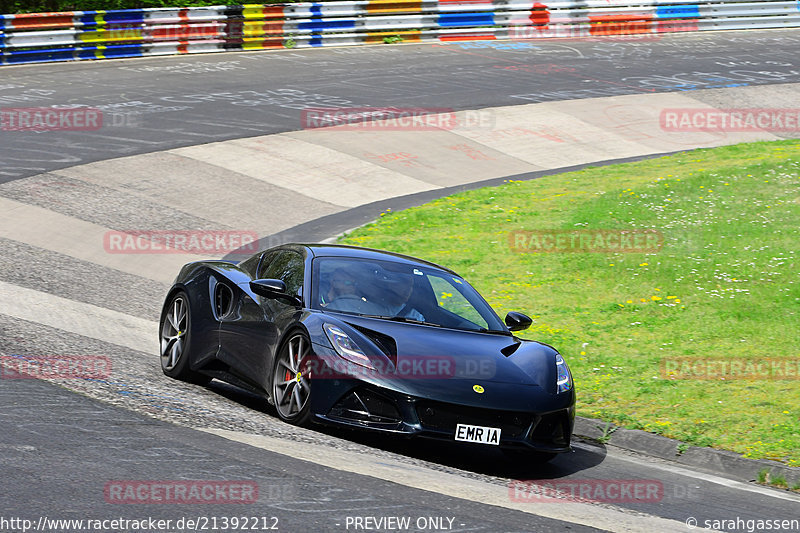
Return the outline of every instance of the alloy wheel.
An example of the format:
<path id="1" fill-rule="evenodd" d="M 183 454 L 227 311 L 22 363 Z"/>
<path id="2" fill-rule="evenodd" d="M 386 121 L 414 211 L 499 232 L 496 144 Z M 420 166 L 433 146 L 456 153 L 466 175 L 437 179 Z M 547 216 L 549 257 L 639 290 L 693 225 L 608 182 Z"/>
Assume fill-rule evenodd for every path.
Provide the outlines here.
<path id="1" fill-rule="evenodd" d="M 311 352 L 310 342 L 301 334 L 295 334 L 288 342 L 281 351 L 275 366 L 273 382 L 273 395 L 275 406 L 281 418 L 287 421 L 300 423 L 305 417 L 311 390 L 309 371 L 302 368 Z"/>

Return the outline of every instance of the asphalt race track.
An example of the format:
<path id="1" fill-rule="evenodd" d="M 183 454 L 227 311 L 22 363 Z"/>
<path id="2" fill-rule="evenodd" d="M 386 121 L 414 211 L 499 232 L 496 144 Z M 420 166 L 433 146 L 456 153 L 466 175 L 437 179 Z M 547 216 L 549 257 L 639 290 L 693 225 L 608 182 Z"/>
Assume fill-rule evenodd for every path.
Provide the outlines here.
<path id="1" fill-rule="evenodd" d="M 644 157 L 696 147 L 797 136 L 797 132 L 671 133 L 659 127 L 659 112 L 669 108 L 797 107 L 800 93 L 800 30 L 669 35 L 650 40 L 489 42 L 258 52 L 7 67 L 0 70 L 1 110 L 22 108 L 99 109 L 104 127 L 82 131 L 0 131 L 0 356 L 103 356 L 112 362 L 107 379 L 11 379 L 5 370 L 0 381 L 0 531 L 22 531 L 21 518 L 44 531 L 66 531 L 39 519 L 172 519 L 170 527 L 146 526 L 142 531 L 190 531 L 178 519 L 202 521 L 238 516 L 259 517 L 257 531 L 399 531 L 401 523 L 363 520 L 406 516 L 413 531 L 691 531 L 686 520 L 715 520 L 800 519 L 800 496 L 719 474 L 578 440 L 573 451 L 542 467 L 520 466 L 491 451 L 398 441 L 342 431 L 301 429 L 282 424 L 264 400 L 216 381 L 204 389 L 163 377 L 158 361 L 157 322 L 163 297 L 179 266 L 199 256 L 194 254 L 120 253 L 103 238 L 111 230 L 254 230 L 263 246 L 291 240 L 319 241 L 375 217 L 382 210 L 412 205 L 466 186 L 549 174 L 571 166 Z M 491 123 L 452 131 L 354 132 L 303 128 L 303 108 L 372 108 L 382 106 L 452 109 L 462 119 L 488 117 Z M 108 485 L 127 480 L 248 480 L 259 488 L 256 502 L 233 504 L 219 499 L 205 504 L 122 503 L 109 496 Z M 659 495 L 644 502 L 529 502 L 514 490 L 513 480 L 535 480 L 657 483 Z"/>
<path id="2" fill-rule="evenodd" d="M 587 98 L 800 82 L 795 53 L 800 41 L 800 32 L 787 30 L 765 32 L 665 35 L 660 38 L 616 41 L 479 42 L 447 45 L 387 47 L 382 46 L 262 53 L 220 54 L 67 64 L 33 65 L 3 69 L 0 87 L 0 103 L 3 107 L 88 106 L 99 108 L 111 116 L 102 132 L 61 132 L 57 135 L 3 135 L 2 178 L 7 180 L 99 160 L 218 141 L 301 129 L 299 108 L 319 106 L 366 107 L 370 106 L 427 107 L 470 109 Z"/>

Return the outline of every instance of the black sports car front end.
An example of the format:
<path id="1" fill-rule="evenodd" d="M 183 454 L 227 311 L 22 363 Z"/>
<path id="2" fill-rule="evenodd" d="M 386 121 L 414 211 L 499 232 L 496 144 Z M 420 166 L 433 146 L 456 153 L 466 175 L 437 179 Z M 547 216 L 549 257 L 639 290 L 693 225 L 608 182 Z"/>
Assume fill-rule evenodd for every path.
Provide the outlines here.
<path id="1" fill-rule="evenodd" d="M 442 331 L 437 327 L 403 323 L 380 324 L 378 319 L 340 315 L 335 317 L 329 313 L 325 320 L 335 320 L 357 346 L 368 346 L 373 338 L 376 346 L 387 345 L 386 336 L 396 341 L 397 351 L 373 369 L 345 363 L 331 342 L 312 342 L 319 366 L 310 370 L 314 385 L 311 408 L 317 418 L 324 421 L 377 430 L 451 440 L 458 439 L 458 425 L 497 429 L 498 441 L 490 443 L 504 447 L 557 453 L 568 450 L 573 426 L 575 395 L 569 377 L 567 385 L 558 390 L 558 366 L 563 365 L 563 372 L 569 372 L 560 355 L 550 346 L 509 336 L 456 330 Z"/>
<path id="2" fill-rule="evenodd" d="M 221 261 L 191 263 L 183 268 L 167 297 L 161 318 L 161 363 L 165 375 L 201 384 L 216 378 L 267 396 L 282 420 L 296 424 L 315 422 L 394 434 L 447 440 L 466 446 L 496 446 L 504 450 L 534 452 L 545 459 L 569 450 L 574 418 L 575 392 L 567 363 L 555 349 L 542 343 L 520 339 L 512 333 L 529 327 L 531 319 L 513 311 L 502 322 L 482 297 L 462 278 L 446 268 L 406 256 L 355 247 L 323 245 L 286 245 L 261 252 L 238 264 Z"/>

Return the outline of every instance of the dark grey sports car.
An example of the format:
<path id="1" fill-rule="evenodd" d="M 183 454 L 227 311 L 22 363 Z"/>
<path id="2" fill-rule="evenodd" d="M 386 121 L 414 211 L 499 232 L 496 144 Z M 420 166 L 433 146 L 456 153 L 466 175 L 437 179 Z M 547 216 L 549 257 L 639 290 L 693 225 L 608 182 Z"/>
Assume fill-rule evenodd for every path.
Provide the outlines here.
<path id="1" fill-rule="evenodd" d="M 512 311 L 503 321 L 463 278 L 441 266 L 399 254 L 347 246 L 289 244 L 261 252 L 241 262 L 207 261 L 185 264 L 167 296 L 160 320 L 161 366 L 167 376 L 203 385 L 216 378 L 266 396 L 282 420 L 296 424 L 311 422 L 340 425 L 402 435 L 414 435 L 455 441 L 465 446 L 497 446 L 510 453 L 523 453 L 542 461 L 569 450 L 574 417 L 575 394 L 571 374 L 561 354 L 546 344 L 517 338 L 512 332 L 527 329 L 532 319 Z"/>

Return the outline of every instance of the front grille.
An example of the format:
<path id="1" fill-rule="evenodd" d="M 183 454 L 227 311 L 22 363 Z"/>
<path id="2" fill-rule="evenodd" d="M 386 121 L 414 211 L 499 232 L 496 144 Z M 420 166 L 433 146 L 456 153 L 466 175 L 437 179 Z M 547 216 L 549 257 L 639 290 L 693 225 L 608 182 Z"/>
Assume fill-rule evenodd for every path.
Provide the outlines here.
<path id="1" fill-rule="evenodd" d="M 328 416 L 338 419 L 369 424 L 396 426 L 402 422 L 398 409 L 390 399 L 366 389 L 359 389 L 351 392 L 339 400 L 335 406 L 329 411 Z"/>
<path id="2" fill-rule="evenodd" d="M 425 400 L 417 402 L 416 407 L 417 414 L 424 429 L 442 431 L 455 432 L 457 424 L 463 424 L 501 428 L 501 438 L 519 438 L 524 437 L 533 420 L 533 415 L 524 413 L 477 408 Z"/>
<path id="3" fill-rule="evenodd" d="M 569 439 L 567 436 L 569 433 L 569 419 L 566 413 L 562 411 L 541 416 L 532 433 L 531 432 L 530 440 L 535 443 L 551 444 L 558 446 L 569 446 Z"/>

